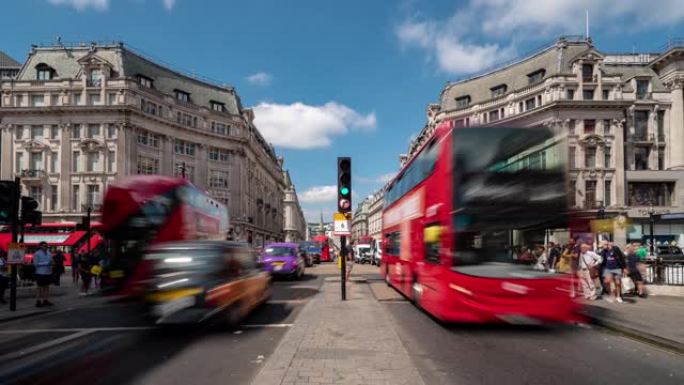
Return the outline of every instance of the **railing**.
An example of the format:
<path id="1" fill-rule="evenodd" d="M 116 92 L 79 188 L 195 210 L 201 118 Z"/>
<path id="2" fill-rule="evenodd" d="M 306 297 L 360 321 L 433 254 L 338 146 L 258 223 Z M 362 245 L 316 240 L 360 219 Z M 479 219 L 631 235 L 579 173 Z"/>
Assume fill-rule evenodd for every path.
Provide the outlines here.
<path id="1" fill-rule="evenodd" d="M 646 267 L 645 273 L 643 277 L 645 283 L 650 284 L 668 285 L 677 286 L 684 286 L 684 259 L 680 260 L 665 260 L 657 259 L 655 260 L 645 261 Z"/>
<path id="2" fill-rule="evenodd" d="M 660 53 L 661 52 L 665 52 L 671 49 L 676 48 L 684 48 L 684 38 L 674 38 L 667 40 L 669 41 L 659 48 Z"/>
<path id="3" fill-rule="evenodd" d="M 43 178 L 45 175 L 45 171 L 41 169 L 25 169 L 20 172 L 20 176 L 24 178 Z"/>

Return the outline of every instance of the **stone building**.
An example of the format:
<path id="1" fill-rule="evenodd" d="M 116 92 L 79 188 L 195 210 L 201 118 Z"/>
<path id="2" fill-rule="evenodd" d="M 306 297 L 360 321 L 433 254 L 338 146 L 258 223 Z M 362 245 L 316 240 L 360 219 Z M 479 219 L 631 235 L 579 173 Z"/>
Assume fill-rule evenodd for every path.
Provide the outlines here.
<path id="1" fill-rule="evenodd" d="M 369 224 L 368 220 L 370 203 L 372 196 L 368 197 L 358 204 L 357 208 L 353 214 L 352 218 L 351 237 L 354 242 L 360 239 L 360 238 L 369 234 Z"/>
<path id="2" fill-rule="evenodd" d="M 10 79 L 16 76 L 21 68 L 21 64 L 0 50 L 0 81 L 3 80 Z"/>
<path id="3" fill-rule="evenodd" d="M 379 190 L 369 197 L 368 210 L 368 235 L 372 237 L 376 240 L 382 240 L 382 215 L 384 204 L 384 187 Z"/>
<path id="4" fill-rule="evenodd" d="M 409 149 L 408 157 L 401 160 L 410 159 L 439 123 L 451 120 L 455 126 L 500 126 L 549 127 L 568 137 L 570 204 L 581 214 L 593 217 L 604 210 L 607 217 L 626 217 L 632 225 L 615 228 L 616 241 L 639 240 L 647 234 L 649 213 L 684 212 L 684 101 L 682 90 L 684 83 L 684 40 L 672 41 L 658 53 L 628 54 L 601 53 L 588 38 L 562 38 L 547 48 L 491 71 L 449 84 L 441 91 L 439 103 L 427 106 L 427 123 Z M 673 239 L 684 236 L 684 221 L 670 221 L 656 224 L 656 234 Z"/>
<path id="5" fill-rule="evenodd" d="M 260 245 L 267 240 L 283 240 L 283 220 L 284 184 L 282 162 L 254 125 L 252 110 L 244 108 L 234 88 L 187 75 L 145 57 L 120 43 L 67 46 L 62 45 L 33 47 L 16 78 L 0 82 L 0 117 L 2 165 L 0 173 L 3 180 L 21 176 L 24 194 L 29 194 L 40 202 L 44 221 L 74 221 L 84 215 L 87 205 L 97 209 L 108 184 L 119 177 L 134 174 L 154 174 L 183 176 L 229 207 L 232 238 Z"/>
<path id="6" fill-rule="evenodd" d="M 300 242 L 306 240 L 308 231 L 306 221 L 301 207 L 299 203 L 294 184 L 292 182 L 288 171 L 284 171 L 284 181 L 285 185 L 284 196 L 284 234 L 286 242 Z"/>

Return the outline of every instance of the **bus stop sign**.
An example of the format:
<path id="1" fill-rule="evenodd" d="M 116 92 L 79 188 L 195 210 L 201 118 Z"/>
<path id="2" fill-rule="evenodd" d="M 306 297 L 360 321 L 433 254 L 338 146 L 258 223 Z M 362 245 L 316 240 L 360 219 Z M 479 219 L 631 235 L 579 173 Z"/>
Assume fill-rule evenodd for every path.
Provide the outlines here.
<path id="1" fill-rule="evenodd" d="M 17 243 L 11 243 L 8 245 L 7 264 L 22 264 L 24 261 L 25 252 L 25 248 L 23 244 Z"/>
<path id="2" fill-rule="evenodd" d="M 347 216 L 343 213 L 334 213 L 333 217 L 334 227 L 333 231 L 333 235 L 338 236 L 347 236 L 351 234 L 351 230 L 350 221 Z"/>

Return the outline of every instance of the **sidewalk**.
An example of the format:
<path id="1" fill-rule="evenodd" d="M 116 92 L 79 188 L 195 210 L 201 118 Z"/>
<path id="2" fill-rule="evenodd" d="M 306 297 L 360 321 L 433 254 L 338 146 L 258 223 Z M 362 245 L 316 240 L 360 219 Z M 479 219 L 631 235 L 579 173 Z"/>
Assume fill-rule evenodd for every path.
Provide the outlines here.
<path id="1" fill-rule="evenodd" d="M 327 384 L 401 385 L 423 385 L 423 381 L 396 333 L 392 319 L 384 307 L 378 305 L 367 284 L 350 283 L 347 287 L 347 301 L 340 301 L 340 282 L 326 281 L 322 287 L 320 293 L 309 302 L 298 317 L 294 326 L 288 332 L 251 384 L 258 385 Z"/>
<path id="2" fill-rule="evenodd" d="M 586 310 L 588 314 L 597 324 L 620 333 L 672 350 L 684 353 L 684 329 L 681 324 L 684 319 L 684 298 L 679 297 L 657 296 L 652 296 L 646 299 L 635 297 L 626 297 L 623 304 L 609 302 L 602 300 L 587 303 Z"/>
<path id="3" fill-rule="evenodd" d="M 9 311 L 9 300 L 10 292 L 9 287 L 6 291 L 5 295 L 7 303 L 0 305 L 0 323 L 32 316 L 80 306 L 94 302 L 102 297 L 96 294 L 97 289 L 91 289 L 92 296 L 85 297 L 79 296 L 80 290 L 78 285 L 73 284 L 71 274 L 62 275 L 61 286 L 50 285 L 50 301 L 55 305 L 48 307 L 35 307 L 35 299 L 37 286 L 21 286 L 17 287 L 17 302 L 16 311 Z"/>

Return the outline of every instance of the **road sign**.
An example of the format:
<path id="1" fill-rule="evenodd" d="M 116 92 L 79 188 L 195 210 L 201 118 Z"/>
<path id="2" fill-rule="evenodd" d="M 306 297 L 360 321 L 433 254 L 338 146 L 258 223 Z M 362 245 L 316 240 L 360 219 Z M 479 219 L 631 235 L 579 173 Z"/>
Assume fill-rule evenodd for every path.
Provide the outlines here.
<path id="1" fill-rule="evenodd" d="M 334 213 L 333 220 L 334 224 L 333 235 L 338 236 L 346 236 L 351 234 L 351 226 L 350 221 L 344 213 Z"/>
<path id="2" fill-rule="evenodd" d="M 22 264 L 24 261 L 25 252 L 25 248 L 23 244 L 17 243 L 11 243 L 8 245 L 7 264 Z"/>

